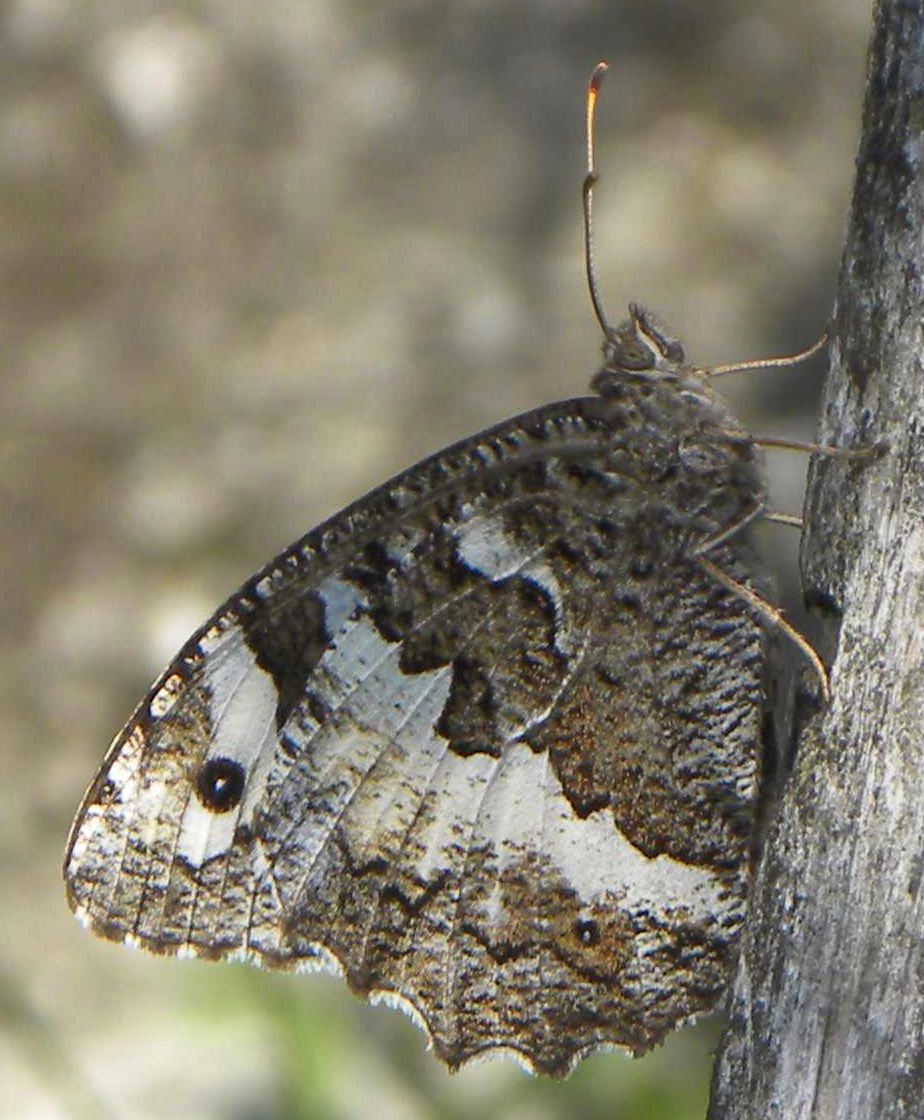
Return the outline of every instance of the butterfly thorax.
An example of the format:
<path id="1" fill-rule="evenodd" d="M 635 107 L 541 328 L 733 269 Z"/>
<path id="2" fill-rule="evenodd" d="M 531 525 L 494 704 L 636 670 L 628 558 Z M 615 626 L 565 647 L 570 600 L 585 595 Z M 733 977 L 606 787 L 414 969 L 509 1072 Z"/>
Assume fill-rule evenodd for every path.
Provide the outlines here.
<path id="1" fill-rule="evenodd" d="M 673 555 L 695 548 L 703 539 L 721 533 L 763 503 L 764 489 L 761 468 L 754 441 L 710 384 L 708 372 L 686 364 L 682 344 L 667 335 L 646 311 L 630 304 L 630 318 L 606 334 L 603 365 L 592 380 L 592 387 L 606 404 L 613 433 L 612 450 L 602 468 L 632 479 L 648 499 L 638 521 L 659 524 L 657 552 Z"/>

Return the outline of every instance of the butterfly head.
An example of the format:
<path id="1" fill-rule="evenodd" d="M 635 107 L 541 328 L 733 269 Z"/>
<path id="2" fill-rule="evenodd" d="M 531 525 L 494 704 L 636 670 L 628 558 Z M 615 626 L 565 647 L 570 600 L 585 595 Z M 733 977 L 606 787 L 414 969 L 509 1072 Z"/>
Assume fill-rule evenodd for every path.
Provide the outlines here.
<path id="1" fill-rule="evenodd" d="M 629 305 L 629 318 L 618 327 L 608 330 L 603 347 L 606 366 L 614 370 L 643 373 L 673 372 L 684 363 L 684 350 L 678 340 L 671 338 L 655 320 L 651 313 L 634 303 Z"/>
<path id="2" fill-rule="evenodd" d="M 593 388 L 604 395 L 618 382 L 623 382 L 628 378 L 637 378 L 644 381 L 675 382 L 686 378 L 691 371 L 684 365 L 684 352 L 681 343 L 668 335 L 649 312 L 635 304 L 629 304 L 629 317 L 617 327 L 607 327 L 603 345 L 604 363 L 593 380 Z"/>

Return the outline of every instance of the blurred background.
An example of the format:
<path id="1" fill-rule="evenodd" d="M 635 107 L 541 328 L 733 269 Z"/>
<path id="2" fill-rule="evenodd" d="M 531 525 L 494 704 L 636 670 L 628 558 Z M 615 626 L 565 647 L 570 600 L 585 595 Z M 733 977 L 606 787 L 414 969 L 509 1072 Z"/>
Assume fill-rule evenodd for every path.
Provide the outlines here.
<path id="1" fill-rule="evenodd" d="M 7 0 L 0 8 L 0 615 L 3 641 L 0 819 L 0 1114 L 13 1117 L 402 1118 L 702 1117 L 719 1022 L 681 1032 L 646 1060 L 598 1054 L 563 1085 L 536 1081 L 507 1062 L 491 1061 L 450 1078 L 425 1051 L 425 1039 L 399 1013 L 358 1003 L 331 977 L 274 977 L 251 969 L 155 959 L 94 940 L 68 914 L 59 868 L 70 819 L 113 734 L 180 643 L 247 575 L 314 523 L 421 456 L 515 412 L 583 392 L 599 358 L 599 334 L 584 287 L 580 220 L 585 80 L 601 56 L 612 64 L 598 112 L 597 262 L 604 299 L 617 319 L 629 298 L 654 306 L 699 365 L 791 351 L 812 342 L 830 314 L 858 131 L 869 12 L 866 0 L 681 2 L 333 0 L 184 0 Z M 728 379 L 728 393 L 753 431 L 811 439 L 822 363 Z M 799 511 L 804 462 L 779 451 L 769 456 L 777 508 Z M 791 587 L 796 534 L 767 526 L 767 552 Z"/>

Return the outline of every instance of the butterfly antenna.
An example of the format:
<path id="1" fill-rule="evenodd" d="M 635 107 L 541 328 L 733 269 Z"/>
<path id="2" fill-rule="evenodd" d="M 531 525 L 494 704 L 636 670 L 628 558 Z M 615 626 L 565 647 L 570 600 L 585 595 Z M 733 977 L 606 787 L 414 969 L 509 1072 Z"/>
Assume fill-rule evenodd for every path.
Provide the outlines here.
<path id="1" fill-rule="evenodd" d="M 818 339 L 808 348 L 795 354 L 783 356 L 752 360 L 715 366 L 707 370 L 709 377 L 717 377 L 737 372 L 768 368 L 776 368 L 794 366 L 806 361 L 825 348 L 829 340 L 829 331 L 827 327 Z"/>
<path id="2" fill-rule="evenodd" d="M 586 117 L 587 149 L 587 171 L 583 184 L 583 214 L 585 253 L 585 263 L 588 287 L 595 314 L 605 335 L 609 336 L 612 330 L 604 311 L 596 280 L 594 264 L 592 220 L 592 197 L 594 188 L 598 180 L 595 164 L 594 147 L 594 132 L 595 108 L 598 94 L 608 67 L 607 62 L 600 62 L 594 69 L 588 85 Z"/>

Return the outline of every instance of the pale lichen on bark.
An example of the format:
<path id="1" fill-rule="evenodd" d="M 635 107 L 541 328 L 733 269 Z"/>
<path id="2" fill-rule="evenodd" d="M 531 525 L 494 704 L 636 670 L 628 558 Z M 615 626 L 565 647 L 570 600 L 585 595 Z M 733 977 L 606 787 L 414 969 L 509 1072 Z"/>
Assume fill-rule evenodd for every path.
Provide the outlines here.
<path id="1" fill-rule="evenodd" d="M 885 444 L 884 454 L 869 462 L 815 461 L 807 494 L 802 564 L 806 597 L 826 619 L 825 654 L 832 658 L 832 702 L 806 725 L 755 884 L 749 923 L 731 1001 L 730 1023 L 717 1060 L 710 1113 L 713 1120 L 924 1117 L 924 365 L 924 0 L 882 0 L 875 7 L 861 139 L 832 332 L 831 366 L 825 389 L 819 439 L 836 445 Z"/>

